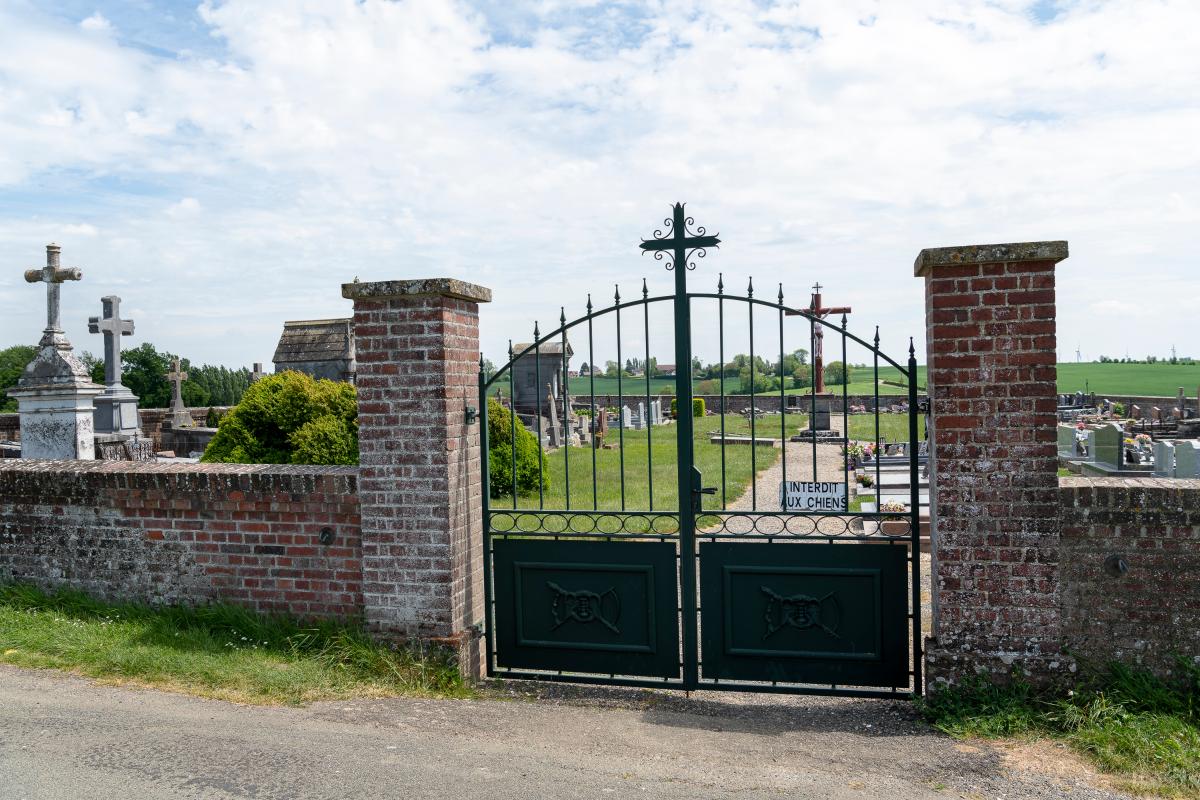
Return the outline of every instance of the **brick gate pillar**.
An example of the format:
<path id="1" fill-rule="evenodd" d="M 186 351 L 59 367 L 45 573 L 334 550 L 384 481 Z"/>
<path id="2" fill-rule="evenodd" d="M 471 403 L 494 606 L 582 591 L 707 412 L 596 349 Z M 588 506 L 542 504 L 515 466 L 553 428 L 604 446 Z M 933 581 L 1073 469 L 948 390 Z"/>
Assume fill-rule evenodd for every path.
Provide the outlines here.
<path id="1" fill-rule="evenodd" d="M 1069 255 L 1066 241 L 954 247 L 922 250 L 915 263 L 915 275 L 926 280 L 927 386 L 931 402 L 931 487 L 933 631 L 926 644 L 926 686 L 929 691 L 979 671 L 1003 680 L 1017 666 L 1037 681 L 1047 681 L 1068 663 L 1062 656 L 1058 585 L 1059 534 L 1056 435 L 1056 346 L 1055 265 Z"/>
<path id="2" fill-rule="evenodd" d="M 359 415 L 360 466 L 359 485 L 362 526 L 363 593 L 367 628 L 378 634 L 445 642 L 458 650 L 464 675 L 478 674 L 482 655 L 471 626 L 484 619 L 480 460 L 478 423 L 467 424 L 465 408 L 477 405 L 479 357 L 478 305 L 491 299 L 491 290 L 451 278 L 343 284 L 343 296 L 353 300 Z"/>

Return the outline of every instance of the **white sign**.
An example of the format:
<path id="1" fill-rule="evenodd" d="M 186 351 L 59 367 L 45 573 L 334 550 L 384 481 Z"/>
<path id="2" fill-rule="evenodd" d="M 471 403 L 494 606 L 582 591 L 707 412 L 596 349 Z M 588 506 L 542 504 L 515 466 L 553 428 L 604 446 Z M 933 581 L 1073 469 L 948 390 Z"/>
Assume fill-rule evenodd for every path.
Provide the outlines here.
<path id="1" fill-rule="evenodd" d="M 783 510 L 789 512 L 807 512 L 818 511 L 841 512 L 847 511 L 847 484 L 834 482 L 788 481 L 780 485 L 780 505 Z"/>

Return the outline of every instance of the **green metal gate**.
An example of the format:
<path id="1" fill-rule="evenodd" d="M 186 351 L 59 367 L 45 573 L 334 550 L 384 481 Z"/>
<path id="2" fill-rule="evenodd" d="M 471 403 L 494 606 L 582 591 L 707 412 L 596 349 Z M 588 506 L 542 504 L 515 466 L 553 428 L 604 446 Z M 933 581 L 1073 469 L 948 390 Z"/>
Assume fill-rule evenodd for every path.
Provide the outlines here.
<path id="1" fill-rule="evenodd" d="M 490 376 L 480 371 L 488 676 L 638 686 L 898 697 L 921 691 L 919 425 L 916 360 L 911 338 L 906 366 L 880 352 L 878 333 L 868 342 L 825 319 L 817 295 L 808 309 L 785 306 L 782 285 L 774 301 L 728 294 L 720 277 L 714 293 L 688 292 L 687 274 L 719 239 L 699 229 L 678 203 L 662 229 L 640 246 L 674 272 L 674 294 L 652 297 L 644 281 L 640 298 L 596 309 L 588 297 L 585 316 L 568 323 L 564 308 L 558 329 L 509 350 L 509 362 Z M 822 363 L 813 363 L 810 393 L 789 393 L 787 383 L 804 380 L 801 367 L 789 378 L 785 333 L 788 316 L 804 326 L 815 361 L 826 329 L 841 339 L 841 396 L 817 393 Z M 654 425 L 650 310 L 665 312 L 674 323 L 674 424 Z M 697 326 L 717 341 L 719 377 L 713 417 L 693 417 L 693 344 Z M 613 398 L 596 390 L 596 327 L 614 326 L 616 362 L 615 424 L 598 447 Z M 749 368 L 748 395 L 727 391 L 727 345 L 744 316 Z M 848 345 L 868 354 L 873 403 L 865 413 L 850 404 Z M 587 393 L 572 398 L 568 332 L 587 339 Z M 524 413 L 537 440 L 537 472 L 520 475 L 517 417 Z M 631 317 L 643 330 L 644 377 L 627 375 L 627 340 Z M 755 354 L 755 312 L 772 327 L 774 364 Z M 762 498 L 760 470 L 781 465 L 778 506 Z M 875 509 L 851 501 L 851 477 L 875 484 Z M 882 369 L 907 391 L 886 409 L 879 395 Z M 821 432 L 821 408 L 840 405 L 841 432 Z M 489 417 L 488 399 L 508 405 L 506 425 Z M 762 414 L 763 396 L 778 397 L 778 421 Z M 626 400 L 641 403 L 636 427 L 627 424 Z M 884 476 L 904 500 L 884 502 Z M 492 486 L 492 466 L 512 484 Z M 532 384 L 533 406 L 518 388 Z M 547 434 L 559 446 L 546 452 Z"/>

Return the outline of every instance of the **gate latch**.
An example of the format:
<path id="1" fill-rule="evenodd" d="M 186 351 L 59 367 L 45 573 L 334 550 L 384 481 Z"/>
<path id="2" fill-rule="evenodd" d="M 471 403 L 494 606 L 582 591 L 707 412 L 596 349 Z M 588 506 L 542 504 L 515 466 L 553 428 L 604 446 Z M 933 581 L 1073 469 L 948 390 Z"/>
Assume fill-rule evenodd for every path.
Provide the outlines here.
<path id="1" fill-rule="evenodd" d="M 693 489 L 693 492 L 697 494 L 711 495 L 715 495 L 717 492 L 717 487 L 703 487 Z"/>

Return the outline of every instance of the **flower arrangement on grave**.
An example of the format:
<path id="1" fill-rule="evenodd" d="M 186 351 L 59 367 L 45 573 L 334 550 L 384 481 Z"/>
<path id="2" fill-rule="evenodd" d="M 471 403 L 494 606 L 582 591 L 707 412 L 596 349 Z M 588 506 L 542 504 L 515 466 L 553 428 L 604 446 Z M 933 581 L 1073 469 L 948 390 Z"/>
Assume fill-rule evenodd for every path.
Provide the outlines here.
<path id="1" fill-rule="evenodd" d="M 908 506 L 902 502 L 896 501 L 887 501 L 881 504 L 879 511 L 882 513 L 903 513 L 908 511 Z"/>
<path id="2" fill-rule="evenodd" d="M 1086 430 L 1086 425 L 1084 422 L 1080 421 L 1076 423 L 1076 430 Z"/>
<path id="3" fill-rule="evenodd" d="M 1150 448 L 1152 444 L 1152 439 L 1150 435 L 1145 433 L 1139 433 L 1134 438 L 1134 442 L 1139 449 L 1146 450 Z"/>
<path id="4" fill-rule="evenodd" d="M 865 488 L 871 488 L 874 484 L 874 479 L 869 473 L 856 473 L 856 479 L 859 484 Z"/>

